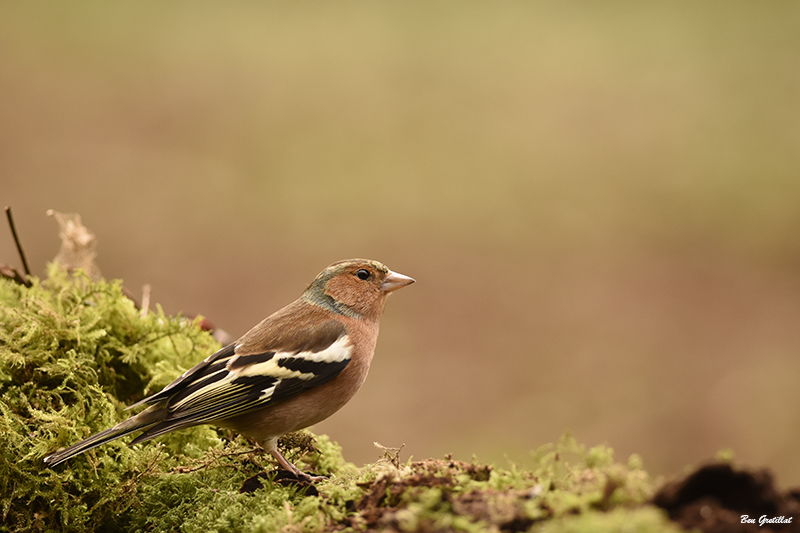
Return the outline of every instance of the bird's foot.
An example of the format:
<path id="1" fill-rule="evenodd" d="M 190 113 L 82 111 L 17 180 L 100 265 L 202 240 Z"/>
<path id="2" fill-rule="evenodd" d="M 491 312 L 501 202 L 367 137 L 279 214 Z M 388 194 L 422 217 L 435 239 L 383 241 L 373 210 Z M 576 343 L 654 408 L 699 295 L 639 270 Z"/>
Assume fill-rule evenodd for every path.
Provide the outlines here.
<path id="1" fill-rule="evenodd" d="M 245 480 L 239 492 L 242 493 L 251 493 L 259 489 L 263 488 L 265 484 L 274 483 L 284 486 L 295 486 L 306 495 L 313 496 L 320 495 L 313 482 L 327 478 L 307 475 L 305 473 L 303 477 L 297 476 L 294 472 L 279 468 L 271 472 L 261 472 Z"/>
<path id="2" fill-rule="evenodd" d="M 273 482 L 285 486 L 296 486 L 307 495 L 314 496 L 320 494 L 313 483 L 326 479 L 325 477 L 317 476 L 313 476 L 300 472 L 300 475 L 288 470 L 282 469 L 276 469 L 274 472 Z"/>
<path id="3" fill-rule="evenodd" d="M 317 476 L 306 473 L 298 469 L 292 470 L 282 468 L 276 469 L 276 474 L 275 481 L 296 481 L 302 484 L 307 483 L 315 483 L 329 479 L 324 476 Z"/>
<path id="4" fill-rule="evenodd" d="M 312 483 L 322 481 L 328 478 L 321 476 L 313 476 L 302 471 L 284 457 L 277 449 L 270 450 L 270 452 L 277 461 L 282 469 L 281 471 L 292 474 L 298 481 L 303 481 L 308 483 Z"/>
<path id="5" fill-rule="evenodd" d="M 302 480 L 310 483 L 314 483 L 324 481 L 328 479 L 326 476 L 315 476 L 298 470 L 297 477 Z"/>

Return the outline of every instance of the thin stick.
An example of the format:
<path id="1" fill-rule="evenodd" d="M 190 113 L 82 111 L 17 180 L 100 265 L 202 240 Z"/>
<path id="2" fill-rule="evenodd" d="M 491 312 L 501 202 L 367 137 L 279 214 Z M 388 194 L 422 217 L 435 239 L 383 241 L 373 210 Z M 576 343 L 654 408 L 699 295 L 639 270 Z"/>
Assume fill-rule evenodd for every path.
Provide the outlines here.
<path id="1" fill-rule="evenodd" d="M 141 308 L 140 313 L 141 318 L 145 318 L 149 310 L 149 304 L 151 293 L 151 287 L 149 284 L 145 284 L 142 291 L 143 293 Z"/>
<path id="2" fill-rule="evenodd" d="M 30 272 L 25 255 L 18 237 L 12 215 L 10 206 L 6 206 L 5 210 L 7 218 L 15 243 L 22 262 L 24 271 L 27 276 L 30 276 Z"/>

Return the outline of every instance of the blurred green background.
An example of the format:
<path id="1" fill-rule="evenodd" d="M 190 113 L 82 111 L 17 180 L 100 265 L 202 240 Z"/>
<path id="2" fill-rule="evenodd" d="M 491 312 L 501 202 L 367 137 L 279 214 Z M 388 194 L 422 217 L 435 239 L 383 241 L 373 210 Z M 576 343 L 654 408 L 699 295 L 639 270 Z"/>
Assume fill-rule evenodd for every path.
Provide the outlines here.
<path id="1" fill-rule="evenodd" d="M 800 3 L 664 3 L 520 2 L 225 3 L 179 2 L 3 2 L 0 6 L 0 203 L 12 206 L 30 264 L 39 275 L 58 249 L 57 225 L 44 211 L 79 212 L 99 239 L 99 264 L 107 278 L 120 278 L 137 295 L 146 282 L 167 312 L 200 313 L 235 336 L 296 297 L 326 264 L 349 257 L 372 257 L 419 281 L 389 301 L 370 378 L 352 403 L 315 430 L 329 433 L 356 464 L 379 457 L 372 443 L 404 447 L 404 455 L 526 462 L 527 452 L 571 429 L 580 442 L 610 444 L 620 459 L 639 452 L 652 473 L 675 474 L 729 446 L 744 464 L 772 467 L 783 484 L 800 484 L 800 31 Z M 6 228 L 0 232 L 0 262 L 20 264 Z"/>

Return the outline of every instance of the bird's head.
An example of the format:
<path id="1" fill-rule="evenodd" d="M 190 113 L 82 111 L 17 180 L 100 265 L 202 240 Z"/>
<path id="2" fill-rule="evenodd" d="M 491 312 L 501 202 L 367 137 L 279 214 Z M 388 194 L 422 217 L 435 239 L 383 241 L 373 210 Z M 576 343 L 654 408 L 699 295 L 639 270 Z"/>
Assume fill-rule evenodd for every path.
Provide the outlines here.
<path id="1" fill-rule="evenodd" d="M 332 305 L 336 311 L 349 315 L 355 315 L 367 318 L 377 319 L 381 316 L 387 296 L 393 291 L 415 282 L 413 278 L 394 272 L 378 261 L 362 259 L 352 259 L 333 263 L 320 273 L 304 293 L 304 297 L 318 304 Z"/>

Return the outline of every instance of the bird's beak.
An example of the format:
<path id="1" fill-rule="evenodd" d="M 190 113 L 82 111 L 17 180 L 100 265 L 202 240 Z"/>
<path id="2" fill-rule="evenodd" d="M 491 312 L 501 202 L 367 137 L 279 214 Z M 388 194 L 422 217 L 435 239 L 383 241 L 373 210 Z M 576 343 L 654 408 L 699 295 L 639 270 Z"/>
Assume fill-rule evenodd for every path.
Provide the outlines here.
<path id="1" fill-rule="evenodd" d="M 394 272 L 390 270 L 388 274 L 385 278 L 380 287 L 383 292 L 391 292 L 413 283 L 416 281 L 413 278 Z"/>

